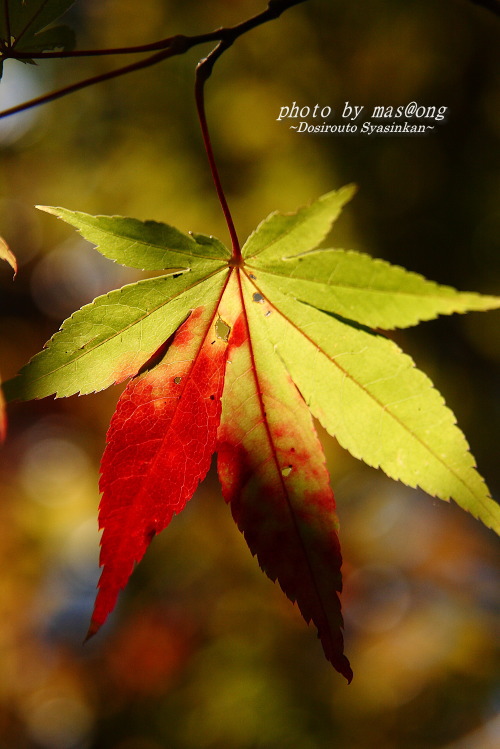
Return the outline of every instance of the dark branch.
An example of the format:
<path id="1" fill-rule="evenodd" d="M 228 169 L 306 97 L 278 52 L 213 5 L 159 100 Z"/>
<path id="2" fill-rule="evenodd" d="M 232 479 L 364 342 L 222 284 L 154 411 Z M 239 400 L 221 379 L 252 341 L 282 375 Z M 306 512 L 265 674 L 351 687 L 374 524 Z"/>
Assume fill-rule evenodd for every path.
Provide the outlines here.
<path id="1" fill-rule="evenodd" d="M 152 56 L 111 71 L 89 78 L 83 80 L 41 96 L 0 112 L 0 119 L 50 102 L 87 87 L 142 69 L 149 67 L 169 57 L 182 53 L 186 49 L 180 49 L 183 44 L 175 45 L 173 44 L 171 48 L 160 52 Z"/>
<path id="2" fill-rule="evenodd" d="M 104 50 L 89 50 L 66 52 L 50 52 L 34 54 L 27 52 L 21 53 L 12 48 L 3 52 L 3 60 L 9 57 L 20 59 L 38 59 L 136 53 L 159 50 L 156 54 L 141 60 L 102 74 L 82 80 L 0 112 L 0 119 L 55 100 L 82 89 L 156 64 L 170 57 L 184 53 L 193 47 L 206 42 L 217 41 L 223 43 L 223 47 L 211 64 L 240 36 L 261 25 L 280 16 L 285 10 L 307 0 L 270 0 L 267 10 L 233 27 L 223 27 L 209 33 L 193 36 L 178 35 L 151 44 L 135 47 Z"/>
<path id="3" fill-rule="evenodd" d="M 137 54 L 156 51 L 165 50 L 172 46 L 180 38 L 189 40 L 191 46 L 205 42 L 218 40 L 217 31 L 191 37 L 176 36 L 167 38 L 147 44 L 128 47 L 84 50 L 65 50 L 41 52 L 23 52 L 19 51 L 15 48 L 6 49 L 3 54 L 4 59 L 16 59 L 20 60 L 31 59 L 56 59 L 86 57 L 91 57 L 133 54 Z"/>

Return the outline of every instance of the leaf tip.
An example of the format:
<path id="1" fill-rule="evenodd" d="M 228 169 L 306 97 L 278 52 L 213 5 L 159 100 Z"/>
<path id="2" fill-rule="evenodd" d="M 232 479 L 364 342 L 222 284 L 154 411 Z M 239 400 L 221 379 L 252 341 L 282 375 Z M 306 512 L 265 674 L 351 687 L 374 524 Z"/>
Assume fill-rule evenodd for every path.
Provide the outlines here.
<path id="1" fill-rule="evenodd" d="M 353 677 L 353 672 L 348 659 L 344 655 L 339 663 L 335 665 L 340 674 L 346 678 L 348 684 L 351 684 Z"/>
<path id="2" fill-rule="evenodd" d="M 35 208 L 44 212 L 58 216 L 56 215 L 58 215 L 57 210 L 57 209 L 51 206 L 41 205 L 35 205 Z"/>
<path id="3" fill-rule="evenodd" d="M 93 619 L 92 619 L 89 627 L 85 637 L 82 644 L 84 645 L 91 639 L 92 639 L 99 630 L 100 629 L 100 625 Z"/>
<path id="4" fill-rule="evenodd" d="M 344 198 L 345 202 L 348 202 L 355 196 L 359 189 L 357 183 L 349 183 L 338 190 L 338 193 L 342 194 Z"/>

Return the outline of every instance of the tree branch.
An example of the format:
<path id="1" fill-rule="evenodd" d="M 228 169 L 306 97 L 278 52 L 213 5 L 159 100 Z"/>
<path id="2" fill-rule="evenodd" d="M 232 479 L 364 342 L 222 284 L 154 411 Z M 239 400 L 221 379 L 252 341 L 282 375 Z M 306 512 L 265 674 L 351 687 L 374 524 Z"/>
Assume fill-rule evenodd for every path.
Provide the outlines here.
<path id="1" fill-rule="evenodd" d="M 177 37 L 173 40 L 180 40 L 176 43 L 173 41 L 171 47 L 152 56 L 111 71 L 88 78 L 33 99 L 0 112 L 0 119 L 7 117 L 50 102 L 87 87 L 142 69 L 149 67 L 169 57 L 185 52 L 188 48 L 183 48 L 182 41 L 182 37 Z"/>
<path id="2" fill-rule="evenodd" d="M 88 78 L 46 94 L 0 112 L 0 119 L 61 98 L 78 90 L 152 66 L 170 57 L 184 53 L 193 47 L 206 42 L 217 41 L 224 44 L 210 65 L 240 36 L 261 25 L 280 16 L 286 10 L 307 0 L 269 0 L 267 9 L 253 17 L 233 27 L 222 27 L 206 34 L 191 36 L 178 35 L 146 45 L 135 47 L 100 50 L 87 50 L 67 52 L 50 52 L 34 54 L 27 52 L 21 53 L 12 48 L 3 51 L 2 58 L 27 59 L 39 59 L 136 53 L 159 50 L 156 54 L 141 60 L 102 74 Z"/>

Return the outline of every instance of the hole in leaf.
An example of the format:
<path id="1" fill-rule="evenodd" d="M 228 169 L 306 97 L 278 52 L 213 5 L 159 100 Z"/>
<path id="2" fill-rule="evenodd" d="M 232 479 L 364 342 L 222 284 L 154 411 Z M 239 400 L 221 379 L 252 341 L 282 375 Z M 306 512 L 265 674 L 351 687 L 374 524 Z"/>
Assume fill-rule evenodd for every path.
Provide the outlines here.
<path id="1" fill-rule="evenodd" d="M 293 469 L 293 466 L 291 465 L 287 465 L 289 466 L 284 467 L 281 472 L 284 477 L 288 477 L 291 473 Z"/>
<path id="2" fill-rule="evenodd" d="M 252 297 L 253 301 L 257 303 L 262 303 L 265 301 L 263 296 L 259 293 L 255 292 Z"/>
<path id="3" fill-rule="evenodd" d="M 252 274 L 249 274 L 249 278 L 253 280 L 256 280 L 256 276 Z"/>
<path id="4" fill-rule="evenodd" d="M 264 316 L 267 317 L 271 315 L 271 310 L 268 310 L 266 311 Z"/>
<path id="5" fill-rule="evenodd" d="M 215 330 L 217 338 L 221 339 L 227 342 L 231 328 L 223 319 L 219 317 L 215 325 Z"/>
<path id="6" fill-rule="evenodd" d="M 174 382 L 175 384 L 179 384 L 181 382 L 182 378 L 182 377 L 179 376 L 174 378 Z"/>

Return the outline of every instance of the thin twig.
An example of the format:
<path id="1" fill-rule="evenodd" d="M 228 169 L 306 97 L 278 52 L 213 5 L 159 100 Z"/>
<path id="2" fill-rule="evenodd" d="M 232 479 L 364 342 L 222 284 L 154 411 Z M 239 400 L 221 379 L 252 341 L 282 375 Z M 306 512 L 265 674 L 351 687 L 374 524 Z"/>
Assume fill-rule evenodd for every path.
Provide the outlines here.
<path id="1" fill-rule="evenodd" d="M 36 59 L 40 59 L 58 57 L 72 57 L 81 56 L 119 54 L 150 51 L 154 49 L 161 49 L 157 53 L 144 59 L 96 76 L 90 77 L 0 112 L 0 119 L 55 100 L 82 89 L 139 70 L 152 66 L 170 57 L 185 53 L 194 46 L 211 41 L 225 42 L 224 49 L 231 45 L 238 37 L 256 27 L 280 16 L 285 10 L 307 0 L 270 0 L 267 9 L 259 14 L 233 27 L 222 27 L 212 32 L 194 36 L 177 35 L 142 47 L 122 48 L 115 50 L 86 50 L 68 53 L 50 52 L 37 54 Z M 21 54 L 11 48 L 3 57 L 14 57 L 35 59 L 35 55 L 26 52 Z"/>
<path id="2" fill-rule="evenodd" d="M 175 46 L 169 49 L 164 50 L 152 56 L 111 71 L 91 77 L 25 102 L 0 112 L 0 119 L 10 116 L 58 99 L 79 90 L 135 71 L 149 67 L 169 57 L 183 53 Z"/>
<path id="3" fill-rule="evenodd" d="M 154 42 L 141 45 L 126 47 L 98 49 L 76 50 L 64 50 L 41 52 L 18 51 L 15 47 L 5 50 L 3 54 L 4 59 L 16 59 L 20 60 L 31 59 L 43 60 L 44 59 L 54 59 L 107 56 L 116 55 L 138 54 L 162 50 L 169 48 L 181 35 L 167 38 Z M 217 32 L 210 32 L 210 33 L 189 37 L 181 37 L 192 41 L 192 45 L 217 40 Z"/>

